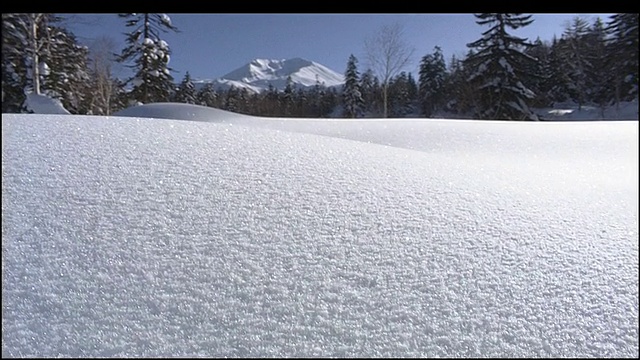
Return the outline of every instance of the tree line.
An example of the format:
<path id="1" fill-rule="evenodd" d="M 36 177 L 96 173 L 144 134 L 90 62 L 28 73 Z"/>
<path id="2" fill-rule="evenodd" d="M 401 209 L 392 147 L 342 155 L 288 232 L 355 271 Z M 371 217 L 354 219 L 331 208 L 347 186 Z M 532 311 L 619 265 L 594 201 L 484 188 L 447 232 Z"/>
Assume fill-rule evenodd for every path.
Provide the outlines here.
<path id="1" fill-rule="evenodd" d="M 55 14 L 2 14 L 2 113 L 28 112 L 25 102 L 27 92 L 43 94 L 60 100 L 65 108 L 73 114 L 107 115 L 134 104 L 158 102 L 177 102 L 203 105 L 246 114 L 262 116 L 319 117 L 399 117 L 410 116 L 431 117 L 447 113 L 484 119 L 539 120 L 532 108 L 550 107 L 559 102 L 575 102 L 578 106 L 593 105 L 602 108 L 638 98 L 638 14 L 615 14 L 605 23 L 599 17 L 591 23 L 580 17 L 575 17 L 559 38 L 530 42 L 509 33 L 534 22 L 531 15 L 494 13 L 476 14 L 476 23 L 484 29 L 478 40 L 468 44 L 469 52 L 460 59 L 453 55 L 447 63 L 439 46 L 420 59 L 417 80 L 406 68 L 413 51 L 403 42 L 400 26 L 386 26 L 365 42 L 368 67 L 360 72 L 358 59 L 352 54 L 347 60 L 342 87 L 327 87 L 318 80 L 311 88 L 297 87 L 289 78 L 283 91 L 273 88 L 257 93 L 241 88 L 217 89 L 210 83 L 197 89 L 188 72 L 178 84 L 171 75 L 174 70 L 168 66 L 171 51 L 168 43 L 161 39 L 163 32 L 178 31 L 166 14 L 119 14 L 129 30 L 126 35 L 126 46 L 118 53 L 110 53 L 112 45 L 90 49 L 80 43 Z M 126 79 L 119 79 L 112 74 L 113 60 L 130 67 L 133 75 Z"/>

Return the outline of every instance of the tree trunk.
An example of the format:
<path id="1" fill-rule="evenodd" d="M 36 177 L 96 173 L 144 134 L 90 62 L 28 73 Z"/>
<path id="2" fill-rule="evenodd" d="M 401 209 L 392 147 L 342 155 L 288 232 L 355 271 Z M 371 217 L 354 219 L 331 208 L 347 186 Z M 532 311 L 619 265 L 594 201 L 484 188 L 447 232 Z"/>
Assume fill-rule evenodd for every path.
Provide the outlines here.
<path id="1" fill-rule="evenodd" d="M 38 14 L 32 14 L 29 16 L 30 24 L 31 35 L 32 57 L 32 79 L 34 91 L 35 94 L 40 94 L 40 75 L 39 70 L 38 41 L 37 34 L 38 26 L 37 22 L 40 15 Z"/>

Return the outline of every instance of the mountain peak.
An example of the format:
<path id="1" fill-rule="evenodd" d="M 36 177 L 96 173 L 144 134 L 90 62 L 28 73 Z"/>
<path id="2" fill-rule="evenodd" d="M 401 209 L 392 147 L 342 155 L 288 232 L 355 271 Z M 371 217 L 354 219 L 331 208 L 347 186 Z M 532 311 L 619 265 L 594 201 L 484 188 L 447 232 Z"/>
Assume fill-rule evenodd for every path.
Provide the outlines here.
<path id="1" fill-rule="evenodd" d="M 283 90 L 286 85 L 287 78 L 291 77 L 292 82 L 298 86 L 303 87 L 309 87 L 313 86 L 319 81 L 328 87 L 340 85 L 344 83 L 344 76 L 318 63 L 301 58 L 284 59 L 280 60 L 270 59 L 262 59 L 258 58 L 252 60 L 243 66 L 231 72 L 216 80 L 218 85 L 227 86 L 245 87 L 252 91 L 260 92 L 267 89 L 270 85 L 279 90 Z"/>

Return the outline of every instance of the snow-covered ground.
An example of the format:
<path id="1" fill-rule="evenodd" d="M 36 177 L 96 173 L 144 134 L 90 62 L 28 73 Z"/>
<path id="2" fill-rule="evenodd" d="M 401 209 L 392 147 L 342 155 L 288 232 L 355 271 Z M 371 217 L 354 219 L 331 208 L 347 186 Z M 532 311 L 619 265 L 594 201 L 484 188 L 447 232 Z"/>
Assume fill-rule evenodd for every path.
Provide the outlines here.
<path id="1" fill-rule="evenodd" d="M 452 120 L 304 120 L 255 118 L 215 110 L 166 105 L 152 106 L 155 118 L 48 115 L 2 115 L 2 356 L 52 356 L 354 357 L 638 357 L 638 121 L 540 122 L 536 123 Z"/>

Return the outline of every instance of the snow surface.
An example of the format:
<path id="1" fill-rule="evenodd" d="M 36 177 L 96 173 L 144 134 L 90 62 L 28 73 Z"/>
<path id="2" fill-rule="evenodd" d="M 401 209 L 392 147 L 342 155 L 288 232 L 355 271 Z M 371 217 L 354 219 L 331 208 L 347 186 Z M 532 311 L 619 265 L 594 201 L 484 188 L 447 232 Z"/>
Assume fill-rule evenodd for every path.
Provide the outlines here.
<path id="1" fill-rule="evenodd" d="M 519 122 L 415 120 L 271 120 L 216 112 L 194 121 L 125 117 L 2 114 L 2 356 L 140 356 L 261 357 L 328 356 L 387 357 L 638 357 L 638 122 Z M 185 114 L 185 109 L 164 105 L 168 113 Z"/>

